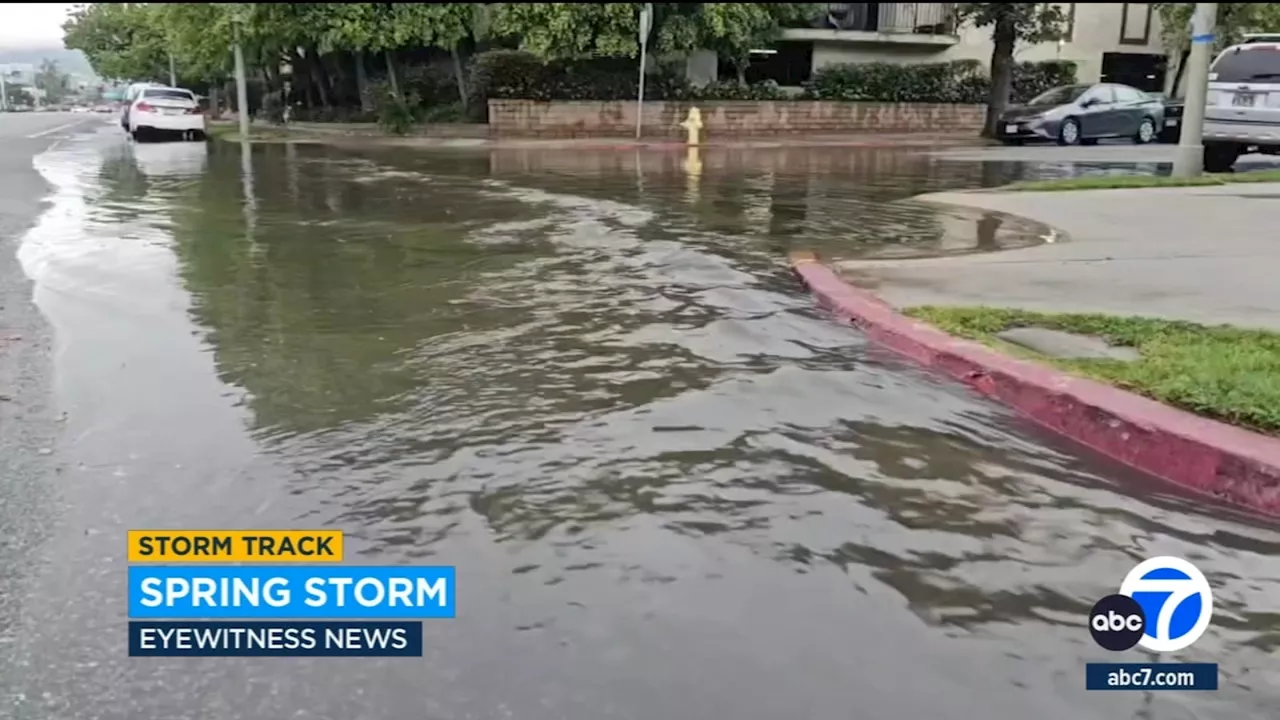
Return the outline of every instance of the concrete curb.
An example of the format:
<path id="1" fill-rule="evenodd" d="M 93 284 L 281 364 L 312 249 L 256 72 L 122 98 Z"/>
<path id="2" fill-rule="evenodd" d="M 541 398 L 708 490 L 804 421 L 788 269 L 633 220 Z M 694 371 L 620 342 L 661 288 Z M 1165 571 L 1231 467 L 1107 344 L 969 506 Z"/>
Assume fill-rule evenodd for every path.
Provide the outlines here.
<path id="1" fill-rule="evenodd" d="M 1039 364 L 1004 355 L 975 342 L 955 338 L 927 324 L 902 315 L 876 295 L 848 284 L 810 253 L 791 253 L 792 268 L 823 305 L 855 324 L 874 341 L 925 365 L 965 382 L 983 394 L 1016 409 L 1034 421 L 1125 464 L 1178 485 L 1270 516 L 1280 516 L 1280 440 L 1208 419 L 1096 382 L 1071 376 Z"/>

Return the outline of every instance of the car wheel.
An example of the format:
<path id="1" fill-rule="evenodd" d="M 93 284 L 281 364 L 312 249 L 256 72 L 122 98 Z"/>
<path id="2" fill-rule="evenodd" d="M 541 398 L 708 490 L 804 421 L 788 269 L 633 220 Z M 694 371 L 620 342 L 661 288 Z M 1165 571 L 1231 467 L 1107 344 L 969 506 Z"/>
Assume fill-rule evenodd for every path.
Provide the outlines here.
<path id="1" fill-rule="evenodd" d="M 1203 167 L 1206 172 L 1217 173 L 1227 172 L 1231 170 L 1242 151 L 1241 146 L 1231 143 L 1205 142 L 1203 146 Z"/>
<path id="2" fill-rule="evenodd" d="M 1147 144 L 1152 142 L 1156 136 L 1156 129 L 1154 120 L 1149 117 L 1145 117 L 1141 122 L 1134 137 L 1135 144 Z"/>
<path id="3" fill-rule="evenodd" d="M 205 132 L 200 130 L 196 130 L 191 133 L 191 137 L 193 141 L 199 142 L 203 142 L 208 138 Z"/>
<path id="4" fill-rule="evenodd" d="M 1067 118 L 1061 124 L 1057 140 L 1059 145 L 1068 146 L 1078 145 L 1080 142 L 1080 123 L 1074 118 Z"/>

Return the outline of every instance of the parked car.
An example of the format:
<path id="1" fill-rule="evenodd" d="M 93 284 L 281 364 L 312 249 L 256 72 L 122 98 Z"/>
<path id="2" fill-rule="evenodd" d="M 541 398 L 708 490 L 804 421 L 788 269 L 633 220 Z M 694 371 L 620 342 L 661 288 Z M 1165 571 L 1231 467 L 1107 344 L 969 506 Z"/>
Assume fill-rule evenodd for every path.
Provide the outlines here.
<path id="1" fill-rule="evenodd" d="M 134 103 L 145 88 L 164 87 L 157 83 L 144 82 L 142 83 L 135 83 L 128 86 L 125 92 L 120 120 L 121 127 L 128 133 L 130 128 L 129 119 L 129 114 Z"/>
<path id="2" fill-rule="evenodd" d="M 1000 116 L 997 138 L 1009 145 L 1021 144 L 1030 140 L 1051 140 L 1061 145 L 1094 144 L 1101 138 L 1127 137 L 1139 144 L 1153 142 L 1164 125 L 1164 106 L 1160 100 L 1130 86 L 1112 83 L 1100 83 L 1089 85 L 1072 85 L 1053 88 L 1022 105 L 1009 108 Z"/>
<path id="3" fill-rule="evenodd" d="M 185 139 L 203 140 L 207 132 L 207 120 L 192 92 L 186 89 L 160 86 L 143 88 L 126 112 L 128 131 L 135 141 L 150 140 L 163 134 L 180 136 Z"/>
<path id="4" fill-rule="evenodd" d="M 1204 169 L 1210 172 L 1225 172 L 1230 170 L 1241 155 L 1251 152 L 1280 155 L 1280 43 L 1265 40 L 1271 39 L 1253 35 L 1243 43 L 1228 48 L 1218 55 L 1210 69 L 1202 137 Z"/>
<path id="5" fill-rule="evenodd" d="M 1158 134 L 1158 140 L 1162 143 L 1177 143 L 1180 138 L 1184 105 L 1184 100 L 1179 98 L 1168 98 L 1159 93 L 1149 93 L 1164 105 L 1164 125 Z"/>

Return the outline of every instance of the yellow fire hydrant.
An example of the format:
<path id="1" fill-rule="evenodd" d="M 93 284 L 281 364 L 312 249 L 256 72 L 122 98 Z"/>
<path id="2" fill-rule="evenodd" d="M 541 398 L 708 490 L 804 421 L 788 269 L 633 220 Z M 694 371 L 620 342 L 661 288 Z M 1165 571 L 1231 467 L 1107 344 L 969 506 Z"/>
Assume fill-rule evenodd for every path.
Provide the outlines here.
<path id="1" fill-rule="evenodd" d="M 691 107 L 685 120 L 680 123 L 686 130 L 687 134 L 687 144 L 691 146 L 696 146 L 700 144 L 700 136 L 703 125 L 700 110 L 696 107 Z"/>

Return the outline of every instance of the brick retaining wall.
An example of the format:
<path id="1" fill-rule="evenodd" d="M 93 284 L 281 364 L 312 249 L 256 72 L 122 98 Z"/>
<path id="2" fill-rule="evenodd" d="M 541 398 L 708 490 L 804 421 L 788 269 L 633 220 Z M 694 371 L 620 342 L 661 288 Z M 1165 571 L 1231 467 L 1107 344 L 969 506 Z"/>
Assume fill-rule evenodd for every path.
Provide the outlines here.
<path id="1" fill-rule="evenodd" d="M 982 126 L 986 106 L 946 104 L 811 101 L 726 101 L 687 103 L 653 101 L 644 103 L 644 134 L 646 138 L 684 138 L 684 130 L 679 124 L 694 105 L 701 109 L 705 137 L 776 135 L 790 133 L 828 134 L 846 132 L 921 132 L 944 133 L 977 132 Z M 490 135 L 497 137 L 567 138 L 572 137 L 625 137 L 634 135 L 638 103 L 631 101 L 565 101 L 489 100 Z"/>

